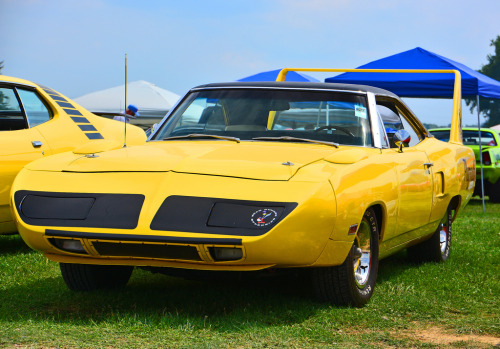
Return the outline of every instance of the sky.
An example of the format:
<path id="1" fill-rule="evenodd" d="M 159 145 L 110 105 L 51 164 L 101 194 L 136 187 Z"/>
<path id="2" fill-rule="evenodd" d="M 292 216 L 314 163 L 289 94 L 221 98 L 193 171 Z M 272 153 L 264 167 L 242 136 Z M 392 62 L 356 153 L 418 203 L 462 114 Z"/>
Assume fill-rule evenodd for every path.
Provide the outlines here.
<path id="1" fill-rule="evenodd" d="M 368 62 L 417 47 L 442 55 L 477 70 L 487 63 L 487 55 L 495 53 L 490 43 L 500 32 L 500 0 L 254 0 L 0 0 L 0 61 L 4 61 L 3 74 L 27 79 L 50 87 L 71 98 L 123 84 L 125 53 L 127 57 L 127 81 L 145 80 L 182 96 L 192 87 L 206 83 L 232 81 L 264 71 L 287 67 L 332 68 L 354 68 Z M 451 122 L 451 100 L 404 99 L 423 122 L 445 125 Z M 477 114 L 471 114 L 464 102 L 464 125 L 477 124 Z M 310 74 L 321 80 L 332 75 Z"/>

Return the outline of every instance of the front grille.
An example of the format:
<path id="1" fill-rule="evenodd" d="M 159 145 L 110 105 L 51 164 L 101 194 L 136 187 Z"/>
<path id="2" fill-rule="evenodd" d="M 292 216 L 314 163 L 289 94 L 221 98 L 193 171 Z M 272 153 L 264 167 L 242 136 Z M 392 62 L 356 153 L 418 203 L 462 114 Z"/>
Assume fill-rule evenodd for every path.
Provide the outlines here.
<path id="1" fill-rule="evenodd" d="M 92 245 L 101 256 L 111 256 L 134 257 L 156 258 L 165 259 L 179 260 L 202 261 L 196 247 L 192 246 L 161 244 L 128 243 L 105 242 L 100 241 L 93 241 Z"/>

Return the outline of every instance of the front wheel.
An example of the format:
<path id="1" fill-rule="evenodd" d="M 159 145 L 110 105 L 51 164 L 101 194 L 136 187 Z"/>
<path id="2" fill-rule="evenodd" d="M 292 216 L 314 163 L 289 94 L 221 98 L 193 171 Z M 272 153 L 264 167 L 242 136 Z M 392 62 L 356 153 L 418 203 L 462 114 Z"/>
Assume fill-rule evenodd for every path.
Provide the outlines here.
<path id="1" fill-rule="evenodd" d="M 409 257 L 412 261 L 420 263 L 423 262 L 444 262 L 449 258 L 451 246 L 452 224 L 454 210 L 449 207 L 440 223 L 430 239 L 408 248 L 407 251 Z"/>
<path id="2" fill-rule="evenodd" d="M 312 278 L 314 291 L 317 298 L 321 301 L 332 303 L 339 306 L 349 306 L 362 307 L 368 302 L 373 293 L 378 271 L 379 234 L 377 220 L 374 212 L 371 208 L 366 211 L 360 224 L 352 247 L 346 259 L 342 265 L 338 266 L 317 268 L 312 270 Z"/>
<path id="3" fill-rule="evenodd" d="M 60 264 L 61 273 L 66 284 L 71 290 L 78 291 L 90 291 L 100 289 L 106 289 L 117 288 L 125 286 L 130 278 L 133 268 L 132 266 L 97 265 L 62 263 L 61 263 Z"/>

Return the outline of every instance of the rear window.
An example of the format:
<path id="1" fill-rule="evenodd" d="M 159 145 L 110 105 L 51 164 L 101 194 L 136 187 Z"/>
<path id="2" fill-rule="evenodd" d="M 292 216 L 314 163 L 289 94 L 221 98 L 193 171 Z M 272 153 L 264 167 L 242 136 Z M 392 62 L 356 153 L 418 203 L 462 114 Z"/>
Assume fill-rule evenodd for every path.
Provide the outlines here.
<path id="1" fill-rule="evenodd" d="M 463 139 L 463 145 L 478 145 L 481 143 L 482 146 L 496 146 L 498 145 L 491 131 L 481 131 L 481 137 L 479 137 L 479 132 L 476 130 L 464 130 L 462 135 Z M 450 130 L 444 130 L 442 131 L 429 131 L 436 138 L 442 141 L 448 142 L 450 137 Z"/>

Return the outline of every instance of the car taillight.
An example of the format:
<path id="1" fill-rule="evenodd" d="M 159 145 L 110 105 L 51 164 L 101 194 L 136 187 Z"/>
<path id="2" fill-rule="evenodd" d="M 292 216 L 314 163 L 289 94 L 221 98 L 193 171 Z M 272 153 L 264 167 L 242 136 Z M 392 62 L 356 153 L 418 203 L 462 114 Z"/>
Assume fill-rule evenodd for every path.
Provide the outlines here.
<path id="1" fill-rule="evenodd" d="M 491 158 L 489 152 L 483 152 L 482 155 L 483 165 L 491 165 Z"/>

